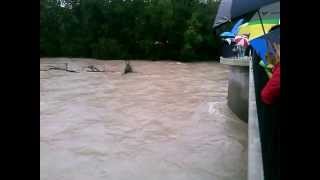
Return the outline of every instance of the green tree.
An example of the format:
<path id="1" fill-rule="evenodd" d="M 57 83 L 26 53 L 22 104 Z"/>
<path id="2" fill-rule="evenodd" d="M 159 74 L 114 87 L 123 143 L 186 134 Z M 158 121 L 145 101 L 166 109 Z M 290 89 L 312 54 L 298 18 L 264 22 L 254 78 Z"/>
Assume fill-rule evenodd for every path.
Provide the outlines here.
<path id="1" fill-rule="evenodd" d="M 219 39 L 213 35 L 211 28 L 213 17 L 217 10 L 218 3 L 212 0 L 205 1 L 191 0 L 40 0 L 40 56 L 58 56 L 81 57 L 108 59 L 161 59 L 186 60 L 190 59 L 199 60 L 203 60 L 212 59 L 218 55 L 219 51 Z"/>

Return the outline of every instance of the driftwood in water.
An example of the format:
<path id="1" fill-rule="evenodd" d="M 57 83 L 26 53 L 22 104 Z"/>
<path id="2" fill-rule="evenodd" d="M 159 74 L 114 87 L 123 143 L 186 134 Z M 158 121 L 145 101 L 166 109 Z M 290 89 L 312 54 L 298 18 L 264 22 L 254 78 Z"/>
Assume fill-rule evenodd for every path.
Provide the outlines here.
<path id="1" fill-rule="evenodd" d="M 132 73 L 133 71 L 132 67 L 131 66 L 129 61 L 125 61 L 125 66 L 124 70 L 123 75 L 128 73 Z"/>
<path id="2" fill-rule="evenodd" d="M 105 72 L 105 70 L 100 70 L 96 67 L 92 65 L 91 65 L 86 68 L 91 69 L 86 71 L 88 72 Z"/>
<path id="3" fill-rule="evenodd" d="M 46 70 L 39 70 L 42 71 L 56 70 L 60 70 L 70 72 L 78 73 L 78 72 L 73 70 L 69 70 L 66 66 L 66 68 L 64 68 L 53 66 L 50 65 L 48 69 Z"/>

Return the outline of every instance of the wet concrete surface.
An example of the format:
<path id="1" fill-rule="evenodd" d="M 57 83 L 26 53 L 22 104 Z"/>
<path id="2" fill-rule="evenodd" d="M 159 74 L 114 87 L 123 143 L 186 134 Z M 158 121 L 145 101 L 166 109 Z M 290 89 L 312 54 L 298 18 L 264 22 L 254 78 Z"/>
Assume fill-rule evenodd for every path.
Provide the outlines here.
<path id="1" fill-rule="evenodd" d="M 47 180 L 214 180 L 246 180 L 247 162 L 247 124 L 236 117 L 227 106 L 228 67 L 217 63 L 182 63 L 170 61 L 153 62 L 149 61 L 130 61 L 135 73 L 121 75 L 124 65 L 124 61 L 102 61 L 87 59 L 50 58 L 41 58 L 40 68 L 49 63 L 53 64 L 67 62 L 70 69 L 76 70 L 81 73 L 73 73 L 55 70 L 40 72 L 40 180 Z M 106 72 L 87 72 L 82 68 L 89 65 L 106 68 Z"/>

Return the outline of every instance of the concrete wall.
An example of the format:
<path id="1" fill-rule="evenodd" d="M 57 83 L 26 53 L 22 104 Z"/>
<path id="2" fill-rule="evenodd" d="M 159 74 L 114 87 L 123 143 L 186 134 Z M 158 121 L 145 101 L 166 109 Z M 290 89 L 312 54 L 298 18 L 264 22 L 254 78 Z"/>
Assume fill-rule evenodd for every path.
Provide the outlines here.
<path id="1" fill-rule="evenodd" d="M 249 109 L 248 130 L 248 180 L 264 180 L 263 163 L 262 158 L 261 141 L 260 137 L 259 124 L 257 110 L 256 99 L 253 74 L 252 63 L 250 63 L 249 76 Z"/>
<path id="2" fill-rule="evenodd" d="M 248 109 L 249 89 L 249 67 L 247 66 L 229 66 L 230 70 L 229 75 L 228 96 L 228 105 L 231 110 L 242 120 L 246 122 L 248 122 Z"/>
<path id="3" fill-rule="evenodd" d="M 228 106 L 238 117 L 244 121 L 248 122 L 248 171 L 247 175 L 249 180 L 263 180 L 264 176 L 262 156 L 261 142 L 257 110 L 256 99 L 253 74 L 252 63 L 251 59 L 243 60 L 229 58 L 225 58 L 221 57 L 219 62 L 223 64 L 229 65 L 230 70 L 229 74 L 228 97 Z"/>

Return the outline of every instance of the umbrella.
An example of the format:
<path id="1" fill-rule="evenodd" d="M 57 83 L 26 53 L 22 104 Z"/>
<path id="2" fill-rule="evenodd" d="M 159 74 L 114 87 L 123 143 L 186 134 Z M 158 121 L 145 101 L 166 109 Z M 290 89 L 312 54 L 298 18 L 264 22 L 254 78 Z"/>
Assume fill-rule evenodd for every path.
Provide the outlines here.
<path id="1" fill-rule="evenodd" d="M 249 46 L 249 42 L 247 38 L 248 37 L 237 35 L 239 36 L 236 36 L 234 40 L 236 44 L 237 45 L 245 47 L 245 48 Z"/>
<path id="2" fill-rule="evenodd" d="M 235 24 L 230 32 L 224 32 L 220 34 L 220 37 L 225 38 L 234 38 L 238 32 L 239 30 L 240 25 L 243 23 L 244 19 L 241 19 L 237 21 L 236 24 Z"/>
<path id="3" fill-rule="evenodd" d="M 227 22 L 229 22 L 233 19 L 239 17 L 248 13 L 253 12 L 257 10 L 261 7 L 280 0 L 221 0 L 219 7 L 213 26 L 214 29 L 223 24 Z"/>
<path id="4" fill-rule="evenodd" d="M 271 46 L 270 43 L 280 43 L 280 26 L 277 26 L 277 27 L 273 29 L 268 33 L 267 34 L 255 39 L 251 41 L 250 42 L 251 47 L 255 50 L 256 54 L 263 60 L 264 64 L 267 64 L 266 55 L 266 53 L 271 51 L 274 49 L 269 46 Z"/>
<path id="5" fill-rule="evenodd" d="M 224 32 L 220 34 L 220 37 L 223 38 L 234 38 L 236 35 L 234 33 L 230 32 Z"/>
<path id="6" fill-rule="evenodd" d="M 255 13 L 251 19 L 246 23 L 240 26 L 238 34 L 250 33 L 249 41 L 263 35 L 268 32 L 269 32 L 272 27 L 280 24 L 280 2 L 276 2 L 265 6 L 259 9 L 259 11 Z M 261 21 L 262 23 L 263 26 L 261 26 Z M 260 15 L 259 17 L 259 13 L 260 11 Z"/>

